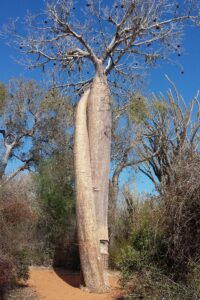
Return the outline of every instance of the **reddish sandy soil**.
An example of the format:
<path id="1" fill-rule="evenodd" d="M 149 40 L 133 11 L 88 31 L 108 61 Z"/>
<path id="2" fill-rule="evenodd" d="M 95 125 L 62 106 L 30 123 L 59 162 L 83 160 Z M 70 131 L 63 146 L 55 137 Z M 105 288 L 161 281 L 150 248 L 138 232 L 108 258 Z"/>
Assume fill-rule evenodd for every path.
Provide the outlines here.
<path id="1" fill-rule="evenodd" d="M 40 300 L 101 300 L 107 300 L 116 299 L 116 296 L 120 296 L 120 290 L 117 284 L 118 280 L 116 275 L 110 275 L 111 292 L 107 294 L 100 294 L 88 293 L 83 291 L 79 288 L 80 284 L 80 278 L 79 274 L 71 274 L 68 272 L 61 270 L 55 270 L 44 268 L 31 268 L 30 273 L 30 278 L 27 284 L 36 291 Z"/>

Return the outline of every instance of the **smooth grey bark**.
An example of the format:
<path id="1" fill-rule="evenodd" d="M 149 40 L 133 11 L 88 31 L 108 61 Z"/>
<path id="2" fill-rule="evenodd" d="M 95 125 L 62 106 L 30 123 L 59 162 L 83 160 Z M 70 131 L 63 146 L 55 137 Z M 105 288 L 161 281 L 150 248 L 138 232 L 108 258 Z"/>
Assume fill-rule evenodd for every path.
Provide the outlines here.
<path id="1" fill-rule="evenodd" d="M 96 63 L 96 72 L 92 83 L 89 89 L 85 91 L 77 107 L 76 119 L 75 142 L 75 170 L 77 199 L 76 204 L 78 228 L 79 247 L 82 271 L 86 287 L 90 290 L 98 292 L 105 292 L 108 288 L 108 278 L 107 274 L 108 256 L 108 204 L 109 182 L 110 153 L 111 151 L 111 101 L 110 92 L 102 62 L 98 60 Z"/>
<path id="2" fill-rule="evenodd" d="M 87 90 L 81 98 L 77 107 L 76 118 L 75 143 L 74 147 L 75 155 L 75 166 L 76 188 L 77 197 L 76 202 L 78 233 L 80 256 L 81 264 L 85 285 L 90 291 L 97 292 L 104 292 L 107 290 L 104 279 L 103 266 L 101 260 L 100 250 L 99 246 L 96 223 L 96 216 L 94 196 L 93 189 L 92 176 L 90 154 L 90 148 L 87 124 L 87 106 L 90 90 Z"/>
<path id="3" fill-rule="evenodd" d="M 6 138 L 4 141 L 4 144 L 6 149 L 2 162 L 0 164 L 0 180 L 2 180 L 4 175 L 5 175 L 5 171 L 8 164 L 8 162 L 11 156 L 13 149 L 16 144 L 16 140 L 12 143 L 10 144 L 6 142 Z"/>
<path id="4" fill-rule="evenodd" d="M 91 86 L 91 89 L 88 100 L 88 129 L 90 148 L 90 152 L 92 172 L 92 179 L 96 212 L 97 226 L 98 237 L 100 242 L 100 249 L 105 270 L 107 268 L 108 260 L 108 244 L 109 240 L 108 235 L 108 205 L 109 183 L 110 151 L 111 153 L 111 100 L 110 91 L 102 63 L 98 62 L 96 69 L 96 73 Z"/>

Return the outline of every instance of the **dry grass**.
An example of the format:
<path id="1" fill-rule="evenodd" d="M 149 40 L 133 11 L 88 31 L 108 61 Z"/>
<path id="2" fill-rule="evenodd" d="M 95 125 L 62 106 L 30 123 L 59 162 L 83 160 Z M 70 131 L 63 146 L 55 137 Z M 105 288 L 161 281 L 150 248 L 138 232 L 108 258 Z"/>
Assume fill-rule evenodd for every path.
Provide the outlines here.
<path id="1" fill-rule="evenodd" d="M 6 298 L 6 300 L 39 300 L 39 298 L 36 291 L 34 289 L 27 286 L 19 286 L 19 287 L 11 291 L 10 292 Z"/>

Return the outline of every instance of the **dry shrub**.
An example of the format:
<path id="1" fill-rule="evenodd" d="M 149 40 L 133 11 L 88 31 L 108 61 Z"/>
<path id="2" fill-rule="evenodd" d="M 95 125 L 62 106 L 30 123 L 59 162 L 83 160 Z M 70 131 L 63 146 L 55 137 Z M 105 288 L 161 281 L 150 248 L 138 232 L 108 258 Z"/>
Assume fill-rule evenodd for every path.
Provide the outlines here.
<path id="1" fill-rule="evenodd" d="M 9 293 L 6 300 L 39 300 L 39 297 L 37 292 L 31 287 L 25 286 L 21 286 L 23 287 L 18 287 L 18 288 L 11 291 Z"/>
<path id="2" fill-rule="evenodd" d="M 128 193 L 127 212 L 123 221 L 127 238 L 125 242 L 121 236 L 122 243 L 117 242 L 117 255 L 115 255 L 115 265 L 121 270 L 122 276 L 122 283 L 127 286 L 127 282 L 132 290 L 129 294 L 133 295 L 125 299 L 161 299 L 172 300 L 170 299 L 185 300 L 200 299 L 200 192 L 200 158 L 198 155 L 190 156 L 185 155 L 177 158 L 176 163 L 172 166 L 170 178 L 170 183 L 162 186 L 163 194 L 151 199 L 146 199 L 143 203 L 136 200 Z M 138 280 L 137 288 L 131 281 L 135 276 Z"/>
<path id="3" fill-rule="evenodd" d="M 31 233 L 30 229 L 32 225 L 32 223 L 35 219 L 35 215 L 30 207 L 25 189 L 19 189 L 17 182 L 11 182 L 13 183 L 0 188 L 0 259 L 0 285 L 1 295 L 3 295 L 4 291 L 15 284 L 19 279 L 28 279 L 29 252 L 29 241 L 31 238 Z"/>
<path id="4" fill-rule="evenodd" d="M 1 204 L 1 212 L 4 218 L 5 223 L 12 225 L 18 224 L 20 224 L 24 222 L 34 220 L 34 215 L 30 210 L 30 208 L 25 200 L 21 199 L 12 199 L 11 201 L 5 202 Z"/>
<path id="5" fill-rule="evenodd" d="M 3 299 L 5 291 L 9 288 L 10 288 L 13 281 L 14 281 L 15 275 L 15 267 L 13 263 L 12 261 L 11 263 L 10 257 L 2 254 L 1 252 L 0 254 L 0 299 Z"/>
<path id="6" fill-rule="evenodd" d="M 173 166 L 173 179 L 170 184 L 165 190 L 162 201 L 161 206 L 166 225 L 166 242 L 168 250 L 167 253 L 173 267 L 173 271 L 177 277 L 183 277 L 190 272 L 191 266 L 199 263 L 200 257 L 200 182 L 200 156 L 196 156 L 187 160 L 180 158 L 177 161 L 176 165 Z"/>

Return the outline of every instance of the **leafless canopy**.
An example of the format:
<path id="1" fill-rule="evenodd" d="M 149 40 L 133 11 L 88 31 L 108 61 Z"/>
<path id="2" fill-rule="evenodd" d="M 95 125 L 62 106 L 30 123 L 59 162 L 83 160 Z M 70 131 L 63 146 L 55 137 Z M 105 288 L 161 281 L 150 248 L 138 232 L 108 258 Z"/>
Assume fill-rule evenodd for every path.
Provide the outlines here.
<path id="1" fill-rule="evenodd" d="M 113 110 L 113 116 L 114 120 L 113 125 L 112 156 L 114 168 L 112 180 L 113 184 L 118 184 L 119 176 L 123 169 L 130 167 L 136 167 L 152 181 L 156 188 L 160 191 L 161 186 L 169 185 L 173 179 L 172 172 L 173 166 L 179 157 L 185 156 L 185 160 L 199 155 L 200 127 L 200 106 L 198 98 L 199 91 L 191 101 L 185 101 L 173 82 L 167 77 L 171 85 L 171 89 L 166 94 L 154 95 L 149 100 L 140 94 L 133 95 L 129 102 L 120 109 Z"/>
<path id="2" fill-rule="evenodd" d="M 70 0 L 54 0 L 46 2 L 46 9 L 38 15 L 34 15 L 28 14 L 24 20 L 23 29 L 26 33 L 21 34 L 19 28 L 19 34 L 16 22 L 4 28 L 4 34 L 14 36 L 15 44 L 16 48 L 20 49 L 22 53 L 29 54 L 29 59 L 25 62 L 31 67 L 40 67 L 44 69 L 48 66 L 50 70 L 54 70 L 55 77 L 59 82 L 59 86 L 70 88 L 71 87 L 79 91 L 86 85 L 90 83 L 92 79 L 96 62 L 99 59 L 103 62 L 106 74 L 109 75 L 110 86 L 115 90 L 118 86 L 127 90 L 128 84 L 148 66 L 153 64 L 159 59 L 166 59 L 169 53 L 174 51 L 178 54 L 182 52 L 180 42 L 183 31 L 183 21 L 189 20 L 193 23 L 198 23 L 199 19 L 198 4 L 193 1 L 188 0 L 180 3 L 176 1 L 164 0 L 155 1 L 149 0 L 122 0 L 110 1 L 113 3 L 108 4 L 103 0 L 74 1 Z M 122 77 L 119 81 L 119 76 Z"/>
<path id="3" fill-rule="evenodd" d="M 145 130 L 145 140 L 143 140 L 141 149 L 139 154 L 141 157 L 151 155 L 157 151 L 156 155 L 142 164 L 144 165 L 138 168 L 148 177 L 152 180 L 156 188 L 160 189 L 159 183 L 162 183 L 162 186 L 168 186 L 174 179 L 172 169 L 176 162 L 183 156 L 186 161 L 199 155 L 200 127 L 200 106 L 198 98 L 199 92 L 196 95 L 187 105 L 183 98 L 172 81 L 168 78 L 173 88 L 167 93 L 167 97 L 161 94 L 160 96 L 153 95 L 152 106 L 151 113 L 144 124 Z"/>

